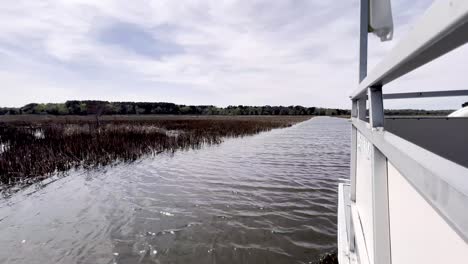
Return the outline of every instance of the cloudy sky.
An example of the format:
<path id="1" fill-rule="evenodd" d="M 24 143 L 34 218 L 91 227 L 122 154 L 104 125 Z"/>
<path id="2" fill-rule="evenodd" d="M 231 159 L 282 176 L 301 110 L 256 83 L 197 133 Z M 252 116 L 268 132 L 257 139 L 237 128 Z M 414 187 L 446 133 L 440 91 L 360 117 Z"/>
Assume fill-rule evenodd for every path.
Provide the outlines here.
<path id="1" fill-rule="evenodd" d="M 349 94 L 357 85 L 358 15 L 359 0 L 324 1 L 320 0 L 226 0 L 188 1 L 161 0 L 147 1 L 109 0 L 61 0 L 27 1 L 17 0 L 0 2 L 0 88 L 0 106 L 20 106 L 30 102 L 62 102 L 69 99 L 99 99 L 115 101 L 166 101 L 184 104 L 212 104 L 223 106 L 231 104 L 260 105 L 295 105 L 337 107 L 349 107 Z M 387 92 L 447 89 L 465 89 L 466 77 L 462 73 L 468 57 L 468 49 L 462 47 L 443 59 L 424 67 L 385 87 Z M 394 42 L 380 43 L 376 37 L 371 36 L 370 67 L 376 64 L 405 34 L 430 5 L 433 0 L 392 0 L 396 29 Z M 468 98 L 393 101 L 385 107 L 456 108 Z"/>

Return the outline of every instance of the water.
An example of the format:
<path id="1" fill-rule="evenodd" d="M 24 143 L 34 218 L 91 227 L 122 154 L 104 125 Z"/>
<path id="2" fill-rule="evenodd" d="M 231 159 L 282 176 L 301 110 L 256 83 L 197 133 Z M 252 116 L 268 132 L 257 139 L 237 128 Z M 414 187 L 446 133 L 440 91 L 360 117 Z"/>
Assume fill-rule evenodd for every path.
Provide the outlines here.
<path id="1" fill-rule="evenodd" d="M 220 145 L 207 147 L 194 151 L 178 152 L 172 156 L 167 154 L 145 159 L 133 164 L 110 167 L 105 170 L 89 172 L 78 171 L 44 186 L 34 186 L 0 201 L 0 263 L 307 263 L 336 248 L 337 185 L 341 178 L 347 178 L 349 173 L 349 155 L 350 127 L 347 120 L 323 117 L 304 122 L 289 128 L 276 130 L 245 138 L 229 139 Z"/>

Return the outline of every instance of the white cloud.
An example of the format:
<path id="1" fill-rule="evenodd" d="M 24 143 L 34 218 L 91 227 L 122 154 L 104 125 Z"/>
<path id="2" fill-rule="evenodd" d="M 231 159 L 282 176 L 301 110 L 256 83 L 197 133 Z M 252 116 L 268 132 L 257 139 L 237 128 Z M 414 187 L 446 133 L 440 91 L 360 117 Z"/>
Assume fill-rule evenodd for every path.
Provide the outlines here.
<path id="1" fill-rule="evenodd" d="M 230 0 L 184 1 L 134 1 L 50 0 L 46 1 L 25 1 L 5 2 L 0 4 L 0 22 L 3 26 L 0 42 L 2 94 L 0 105 L 21 105 L 33 101 L 42 102 L 78 99 L 168 101 L 190 104 L 255 104 L 288 105 L 295 104 L 337 107 L 349 107 L 348 94 L 357 84 L 357 70 L 358 0 L 344 2 L 311 0 L 253 1 Z M 462 59 L 468 56 L 466 49 L 461 49 L 457 54 L 429 67 L 424 68 L 389 86 L 393 92 L 405 89 L 418 90 L 436 84 L 440 86 L 450 83 L 452 87 L 430 87 L 436 89 L 460 89 L 461 76 Z M 430 0 L 393 0 L 397 40 L 432 1 Z M 370 66 L 375 65 L 395 43 L 381 43 L 371 37 Z M 425 101 L 420 107 L 456 107 L 460 101 L 449 101 L 449 106 Z M 107 32 L 112 37 L 102 40 L 103 31 L 113 27 L 118 29 Z M 433 74 L 448 66 L 453 69 L 445 75 Z"/>

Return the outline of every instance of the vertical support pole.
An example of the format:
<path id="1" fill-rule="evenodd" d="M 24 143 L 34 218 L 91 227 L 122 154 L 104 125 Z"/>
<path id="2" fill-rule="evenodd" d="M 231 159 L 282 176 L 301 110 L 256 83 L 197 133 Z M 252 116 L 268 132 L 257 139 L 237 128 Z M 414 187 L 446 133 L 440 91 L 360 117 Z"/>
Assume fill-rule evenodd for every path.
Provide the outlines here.
<path id="1" fill-rule="evenodd" d="M 351 182 L 350 199 L 351 203 L 349 203 L 347 208 L 351 213 L 351 204 L 356 202 L 356 184 L 357 162 L 357 129 L 352 123 L 351 128 L 351 151 L 350 182 Z M 350 218 L 348 232 L 349 249 L 351 252 L 355 252 L 355 238 L 354 223 L 350 213 Z"/>
<path id="2" fill-rule="evenodd" d="M 350 169 L 351 167 L 350 176 L 351 184 L 350 199 L 352 202 L 356 202 L 356 196 L 357 174 L 357 138 L 358 132 L 355 126 L 352 123 L 351 136 L 351 164 Z M 354 112 L 358 119 L 365 121 L 367 109 L 366 108 L 366 97 L 353 101 L 353 107 L 355 110 Z M 352 218 L 350 219 L 351 225 L 349 236 L 349 243 L 350 251 L 355 252 L 356 248 L 355 247 L 355 240 L 354 223 Z"/>
<path id="3" fill-rule="evenodd" d="M 367 75 L 368 46 L 368 37 L 369 15 L 369 0 L 360 0 L 360 34 L 359 57 L 359 82 L 363 81 Z M 356 202 L 356 182 L 357 178 L 356 174 L 357 160 L 356 158 L 357 154 L 357 130 L 352 124 L 351 145 L 351 164 L 350 168 L 351 188 L 350 198 L 352 202 Z M 352 118 L 358 118 L 365 121 L 366 116 L 366 101 L 364 97 L 359 100 L 352 100 Z M 351 224 L 349 241 L 350 251 L 355 251 L 355 243 L 354 224 L 350 218 Z"/>
<path id="4" fill-rule="evenodd" d="M 378 264 L 391 264 L 390 228 L 389 218 L 388 189 L 387 160 L 384 154 L 374 146 L 371 153 L 372 165 L 372 176 L 373 198 L 373 232 L 374 238 L 373 253 L 374 259 L 373 263 Z"/>
<path id="5" fill-rule="evenodd" d="M 356 200 L 356 174 L 357 158 L 356 160 L 357 152 L 357 130 L 353 124 L 351 126 L 351 149 L 350 180 L 351 184 L 350 199 L 353 202 L 357 201 Z M 351 112 L 352 118 L 356 118 L 358 115 L 358 101 L 353 99 L 352 104 L 352 110 Z"/>
<path id="6" fill-rule="evenodd" d="M 357 164 L 357 130 L 356 128 L 352 123 L 351 128 L 351 149 L 350 180 L 351 184 L 350 197 L 351 202 L 356 202 L 356 176 L 357 168 L 356 170 Z M 355 241 L 354 224 L 350 213 L 349 215 L 350 219 L 349 224 L 348 231 L 349 229 L 348 235 L 349 249 L 351 252 L 355 252 Z M 358 100 L 352 100 L 352 105 L 351 114 L 352 118 L 356 118 L 358 115 Z M 351 203 L 349 203 L 347 208 L 351 213 Z"/>
<path id="7" fill-rule="evenodd" d="M 370 122 L 372 128 L 383 128 L 384 124 L 384 112 L 383 105 L 382 86 L 373 86 L 369 88 L 368 87 L 369 106 L 370 104 L 369 111 L 369 124 Z"/>
<path id="8" fill-rule="evenodd" d="M 360 41 L 359 58 L 360 58 L 359 65 L 359 82 L 362 82 L 367 75 L 368 48 L 368 38 L 369 16 L 369 0 L 361 0 L 360 9 Z"/>
<path id="9" fill-rule="evenodd" d="M 373 238 L 374 243 L 373 248 L 373 263 L 377 264 L 391 264 L 390 228 L 389 217 L 388 188 L 388 180 L 387 157 L 373 145 L 371 154 L 372 174 L 372 188 L 373 226 Z M 384 123 L 384 115 L 382 91 L 382 86 L 373 86 L 373 87 L 368 88 L 369 106 L 370 104 L 369 113 L 370 125 L 374 131 L 371 133 L 378 133 L 383 129 Z"/>
<path id="10" fill-rule="evenodd" d="M 367 109 L 366 105 L 367 101 L 365 98 L 362 98 L 358 100 L 358 119 L 363 120 L 361 121 L 366 121 L 367 113 Z"/>
<path id="11" fill-rule="evenodd" d="M 357 110 L 358 112 L 357 106 L 358 108 L 357 101 L 358 100 L 352 100 L 351 116 L 351 117 L 355 117 L 353 118 L 357 117 L 358 113 Z"/>

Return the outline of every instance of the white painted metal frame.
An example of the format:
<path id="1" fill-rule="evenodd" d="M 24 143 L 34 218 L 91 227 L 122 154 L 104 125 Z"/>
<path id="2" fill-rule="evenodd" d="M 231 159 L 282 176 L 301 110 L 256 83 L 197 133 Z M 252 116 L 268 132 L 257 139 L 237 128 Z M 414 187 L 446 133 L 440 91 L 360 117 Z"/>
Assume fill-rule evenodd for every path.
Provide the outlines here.
<path id="1" fill-rule="evenodd" d="M 418 24 L 414 27 L 413 32 L 397 45 L 383 61 L 367 76 L 368 17 L 369 0 L 361 0 L 360 54 L 359 87 L 352 95 L 352 112 L 351 181 L 349 198 L 351 202 L 351 227 L 348 231 L 352 234 L 346 244 L 351 252 L 355 252 L 361 263 L 374 263 L 391 264 L 391 258 L 388 192 L 387 160 L 391 162 L 407 179 L 420 194 L 446 221 L 462 238 L 468 242 L 468 191 L 467 169 L 427 151 L 384 130 L 384 116 L 383 99 L 395 99 L 468 95 L 468 90 L 387 94 L 382 94 L 382 86 L 443 55 L 468 42 L 468 0 L 437 0 L 429 9 Z M 356 182 L 360 180 L 356 174 L 357 136 L 360 132 L 373 145 L 371 150 L 373 206 L 372 211 L 374 244 L 367 248 L 356 204 Z M 440 187 L 450 199 L 451 203 L 445 203 L 433 193 L 434 187 Z M 367 99 L 369 103 L 369 123 L 367 123 Z M 370 249 L 374 252 L 372 261 L 367 254 Z M 448 169 L 451 175 L 446 175 Z"/>
<path id="2" fill-rule="evenodd" d="M 350 242 L 350 225 L 349 223 L 351 219 L 350 214 L 350 205 L 349 194 L 350 188 L 349 184 L 340 183 L 338 191 L 338 224 L 338 243 L 342 246 L 339 250 L 338 255 L 338 260 L 340 264 L 347 264 L 352 263 L 352 251 L 348 250 L 350 249 L 349 240 Z"/>
<path id="3" fill-rule="evenodd" d="M 374 263 L 385 264 L 391 264 L 390 245 L 389 215 L 388 206 L 388 199 L 387 158 L 373 143 L 371 154 L 372 174 L 372 201 L 373 223 L 373 232 L 374 242 L 373 249 Z M 376 86 L 368 88 L 370 110 L 369 115 L 370 125 L 373 130 L 383 130 L 384 124 L 384 113 L 382 93 L 382 86 Z"/>
<path id="4" fill-rule="evenodd" d="M 387 131 L 376 131 L 371 128 L 369 123 L 353 118 L 353 126 L 377 148 L 396 167 L 421 195 L 447 222 L 464 240 L 468 242 L 468 182 L 467 177 L 468 173 L 468 169 L 422 148 Z M 448 199 L 451 203 L 446 203 Z"/>
<path id="5" fill-rule="evenodd" d="M 388 55 L 360 84 L 358 88 L 352 95 L 352 99 L 356 99 L 366 95 L 367 88 L 376 85 L 384 85 L 435 59 L 468 42 L 468 1 L 464 0 L 437 0 L 429 9 L 423 17 L 406 38 L 397 45 Z"/>
<path id="6" fill-rule="evenodd" d="M 419 98 L 444 97 L 463 96 L 468 96 L 468 90 L 450 90 L 448 91 L 437 91 L 419 92 L 399 93 L 383 94 L 383 99 L 386 100 L 400 99 Z"/>

